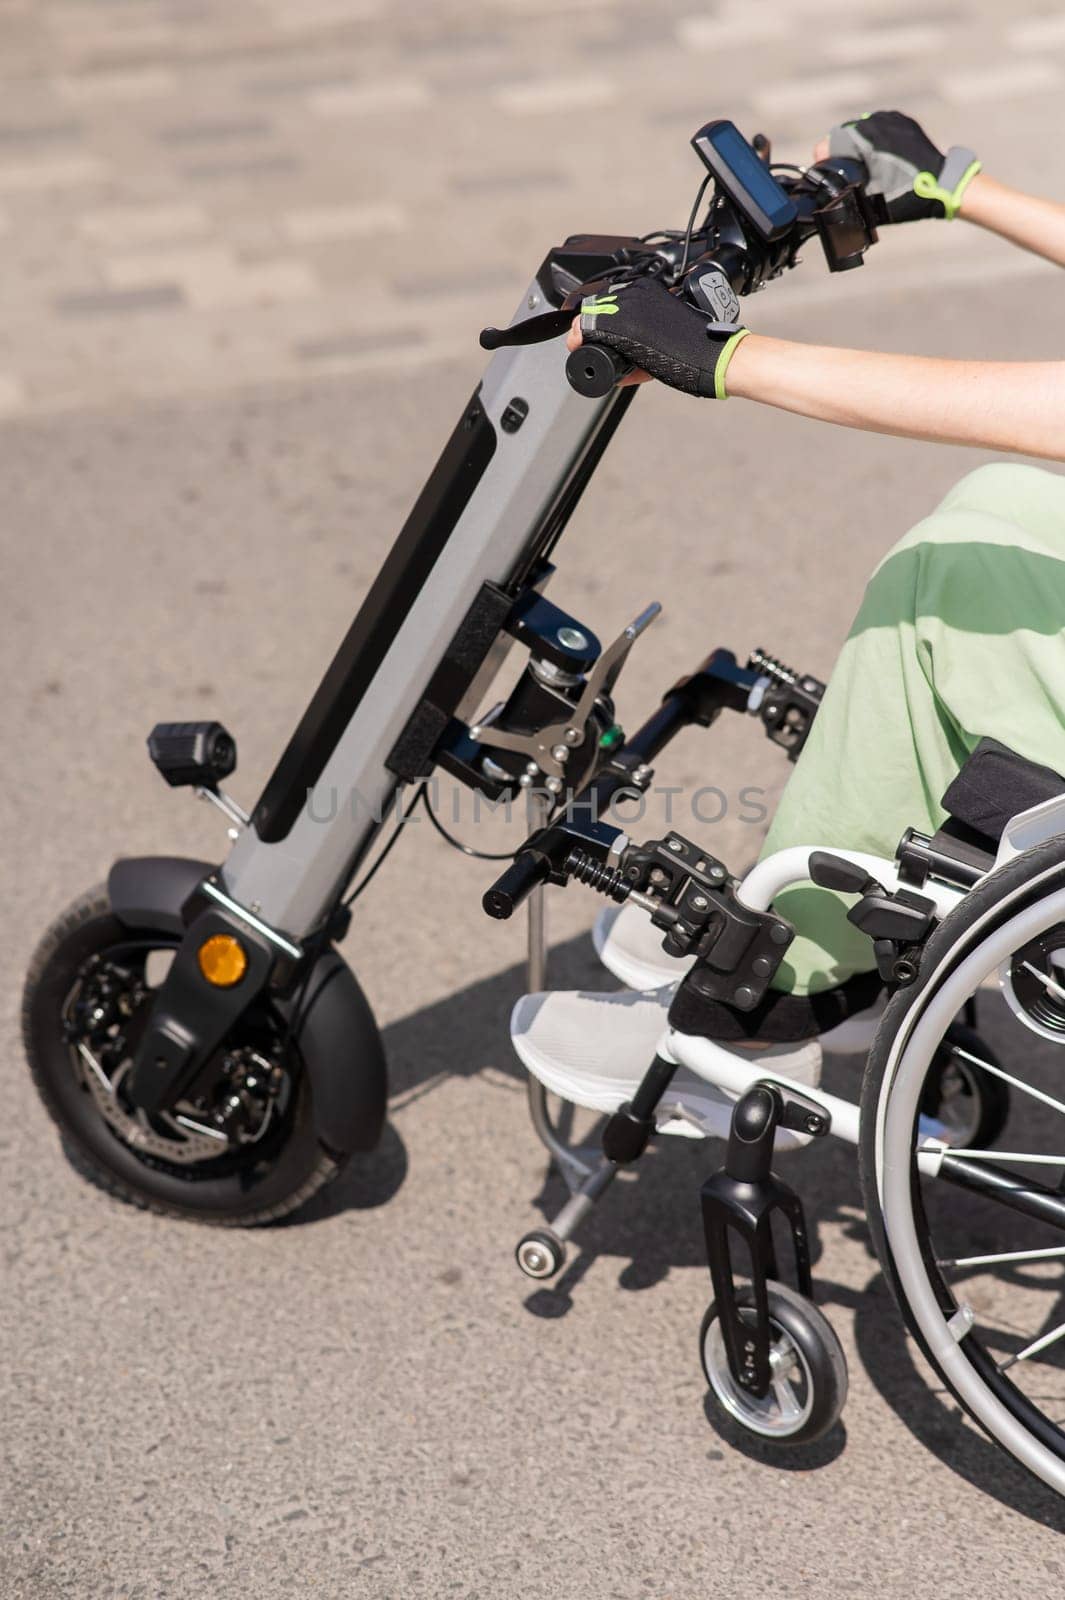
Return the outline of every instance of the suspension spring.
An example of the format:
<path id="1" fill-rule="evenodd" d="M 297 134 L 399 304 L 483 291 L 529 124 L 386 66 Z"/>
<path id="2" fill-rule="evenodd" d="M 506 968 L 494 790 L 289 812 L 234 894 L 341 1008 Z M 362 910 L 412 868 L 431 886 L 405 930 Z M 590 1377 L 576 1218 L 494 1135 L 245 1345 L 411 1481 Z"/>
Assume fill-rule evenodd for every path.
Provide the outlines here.
<path id="1" fill-rule="evenodd" d="M 747 663 L 747 669 L 762 672 L 780 686 L 789 687 L 797 683 L 800 674 L 760 647 L 752 651 Z"/>
<path id="2" fill-rule="evenodd" d="M 633 887 L 625 880 L 622 870 L 604 865 L 583 850 L 575 849 L 567 857 L 564 868 L 567 877 L 575 878 L 605 896 L 618 902 L 624 902 L 629 896 Z"/>

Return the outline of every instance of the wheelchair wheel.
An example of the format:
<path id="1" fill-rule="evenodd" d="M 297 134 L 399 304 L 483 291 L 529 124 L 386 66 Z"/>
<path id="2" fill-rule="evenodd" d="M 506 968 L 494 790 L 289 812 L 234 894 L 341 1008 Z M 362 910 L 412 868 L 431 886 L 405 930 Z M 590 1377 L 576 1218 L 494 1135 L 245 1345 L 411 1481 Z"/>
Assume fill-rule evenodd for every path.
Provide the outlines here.
<path id="1" fill-rule="evenodd" d="M 700 1356 L 712 1406 L 718 1417 L 739 1426 L 767 1442 L 788 1446 L 811 1443 L 829 1431 L 841 1413 L 847 1395 L 847 1370 L 842 1348 L 830 1323 L 809 1300 L 784 1284 L 767 1284 L 772 1341 L 770 1355 L 772 1377 L 769 1391 L 761 1398 L 745 1392 L 731 1374 L 716 1304 L 712 1302 L 704 1316 L 699 1335 Z M 741 1317 L 754 1321 L 753 1291 L 743 1287 L 736 1294 Z"/>
<path id="2" fill-rule="evenodd" d="M 907 1322 L 930 1362 L 970 1415 L 1007 1451 L 1060 1493 L 1065 1492 L 1065 977 L 1057 951 L 1065 958 L 1065 839 L 1059 836 L 987 876 L 944 921 L 926 945 L 917 982 L 894 997 L 885 1012 L 866 1068 L 861 1105 L 861 1169 L 865 1202 L 880 1261 Z M 967 1131 L 989 1141 L 955 1140 L 929 1114 L 930 1103 L 942 1094 L 944 1061 L 952 1056 L 985 1084 L 994 1080 L 1013 1093 Z M 961 1041 L 956 1019 L 981 989 L 981 1033 Z M 1006 1111 L 1010 1119 L 1002 1150 L 990 1147 L 991 1136 L 1002 1137 Z M 986 992 L 988 979 L 999 984 L 1000 998 Z"/>

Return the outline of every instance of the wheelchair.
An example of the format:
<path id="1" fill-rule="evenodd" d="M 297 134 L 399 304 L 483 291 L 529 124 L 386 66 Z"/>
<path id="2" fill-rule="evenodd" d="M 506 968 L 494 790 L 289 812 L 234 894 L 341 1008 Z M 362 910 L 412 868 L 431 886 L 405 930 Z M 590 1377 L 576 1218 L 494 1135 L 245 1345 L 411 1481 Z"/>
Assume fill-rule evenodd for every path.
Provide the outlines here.
<path id="1" fill-rule="evenodd" d="M 593 935 L 598 958 L 624 988 L 599 994 L 529 993 L 513 1008 L 511 1042 L 529 1074 L 532 1121 L 566 1184 L 570 1198 L 548 1226 L 533 1229 L 517 1244 L 517 1263 L 530 1278 L 547 1281 L 564 1266 L 567 1243 L 621 1169 L 638 1160 L 654 1135 L 723 1139 L 724 1162 L 701 1187 L 700 1202 L 713 1295 L 698 1334 L 711 1409 L 771 1447 L 809 1444 L 832 1429 L 847 1397 L 846 1365 L 838 1337 L 814 1302 L 807 1220 L 798 1194 L 771 1170 L 774 1154 L 834 1135 L 857 1147 L 863 1197 L 878 1257 L 910 1331 L 934 1369 L 971 1417 L 1007 1451 L 1058 1491 L 1065 1491 L 1065 1242 L 1065 1101 L 1054 1048 L 1065 1042 L 1065 780 L 991 740 L 983 740 L 942 799 L 948 818 L 933 837 L 908 829 L 893 860 L 812 845 L 777 852 L 734 881 L 720 863 L 678 833 L 639 849 L 623 841 L 611 867 L 573 847 L 556 881 L 582 880 L 619 902 L 599 915 Z M 809 999 L 753 991 L 790 934 L 770 907 L 782 890 L 805 880 L 853 897 L 847 916 L 871 938 L 877 969 Z M 751 692 L 788 726 L 793 756 L 804 743 L 823 686 L 777 665 Z M 596 1111 L 605 1119 L 599 1149 L 567 1143 L 548 1096 Z M 822 1055 L 866 1057 L 855 1103 L 821 1089 Z M 736 1027 L 747 1012 L 757 1043 L 744 1049 Z"/>

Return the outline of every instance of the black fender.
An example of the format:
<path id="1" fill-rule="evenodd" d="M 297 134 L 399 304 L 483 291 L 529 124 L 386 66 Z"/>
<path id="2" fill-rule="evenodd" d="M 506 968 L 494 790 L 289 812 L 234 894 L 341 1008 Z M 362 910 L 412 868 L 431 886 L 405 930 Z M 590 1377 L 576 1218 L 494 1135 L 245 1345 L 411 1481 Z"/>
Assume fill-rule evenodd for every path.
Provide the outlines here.
<path id="1" fill-rule="evenodd" d="M 387 1065 L 382 1039 L 370 1006 L 352 970 L 337 950 L 331 948 L 319 958 L 311 977 L 295 1038 L 312 1086 L 314 1127 L 322 1144 L 334 1154 L 346 1155 L 372 1150 L 379 1141 L 385 1123 L 387 1100 Z"/>
<path id="2" fill-rule="evenodd" d="M 371 1008 L 353 972 L 338 951 L 330 948 L 319 958 L 305 989 L 301 978 L 289 1007 L 303 994 L 295 1039 L 311 1085 L 314 1126 L 319 1140 L 331 1153 L 342 1156 L 374 1149 L 383 1131 L 387 1102 L 387 1066 L 382 1040 Z M 108 879 L 108 893 L 115 916 L 129 928 L 158 928 L 181 935 L 187 930 L 182 911 L 201 882 L 217 869 L 210 863 L 184 858 L 159 856 L 121 859 L 113 864 Z"/>
<path id="3" fill-rule="evenodd" d="M 131 928 L 161 928 L 168 932 L 183 934 L 187 925 L 181 910 L 202 881 L 216 870 L 215 864 L 185 858 L 154 856 L 119 859 L 113 864 L 108 875 L 107 889 L 113 912 L 124 925 Z"/>

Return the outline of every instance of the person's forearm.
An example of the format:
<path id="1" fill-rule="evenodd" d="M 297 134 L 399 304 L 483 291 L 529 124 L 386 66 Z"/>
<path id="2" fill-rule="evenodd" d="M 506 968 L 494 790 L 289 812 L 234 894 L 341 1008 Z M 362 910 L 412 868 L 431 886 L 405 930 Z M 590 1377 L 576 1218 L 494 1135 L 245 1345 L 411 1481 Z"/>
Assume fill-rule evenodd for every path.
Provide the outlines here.
<path id="1" fill-rule="evenodd" d="M 1065 205 L 1029 195 L 1002 184 L 986 173 L 980 173 L 970 183 L 962 199 L 957 215 L 1065 267 Z"/>
<path id="2" fill-rule="evenodd" d="M 869 431 L 1065 460 L 1065 361 L 1032 363 L 959 361 L 811 346 L 750 334 L 735 350 L 726 376 L 728 395 L 755 400 L 809 417 Z"/>

